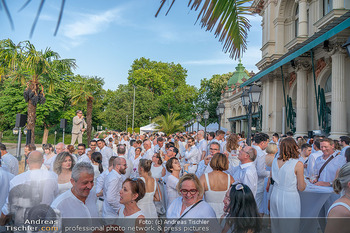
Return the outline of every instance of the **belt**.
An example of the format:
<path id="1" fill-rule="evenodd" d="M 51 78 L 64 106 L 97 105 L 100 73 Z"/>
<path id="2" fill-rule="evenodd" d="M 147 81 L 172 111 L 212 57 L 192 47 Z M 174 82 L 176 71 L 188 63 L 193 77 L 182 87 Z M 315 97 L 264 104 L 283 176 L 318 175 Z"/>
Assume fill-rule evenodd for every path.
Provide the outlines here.
<path id="1" fill-rule="evenodd" d="M 100 197 L 98 198 L 100 201 L 104 201 L 104 199 Z"/>
<path id="2" fill-rule="evenodd" d="M 194 165 L 198 165 L 196 164 L 191 164 Z"/>

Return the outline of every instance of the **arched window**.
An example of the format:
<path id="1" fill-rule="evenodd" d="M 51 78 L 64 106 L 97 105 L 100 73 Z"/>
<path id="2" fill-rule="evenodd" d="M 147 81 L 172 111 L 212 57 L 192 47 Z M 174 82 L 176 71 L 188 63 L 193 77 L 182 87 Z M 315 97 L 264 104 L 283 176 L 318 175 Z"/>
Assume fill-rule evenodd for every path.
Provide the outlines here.
<path id="1" fill-rule="evenodd" d="M 332 75 L 330 74 L 325 84 L 324 92 L 326 93 L 330 93 L 332 90 Z"/>
<path id="2" fill-rule="evenodd" d="M 323 14 L 324 16 L 329 13 L 329 12 L 333 10 L 333 0 L 323 0 Z"/>
<path id="3" fill-rule="evenodd" d="M 298 33 L 299 29 L 298 31 L 299 25 L 299 5 L 296 6 L 295 15 L 294 27 L 295 29 L 295 37 L 298 37 Z"/>

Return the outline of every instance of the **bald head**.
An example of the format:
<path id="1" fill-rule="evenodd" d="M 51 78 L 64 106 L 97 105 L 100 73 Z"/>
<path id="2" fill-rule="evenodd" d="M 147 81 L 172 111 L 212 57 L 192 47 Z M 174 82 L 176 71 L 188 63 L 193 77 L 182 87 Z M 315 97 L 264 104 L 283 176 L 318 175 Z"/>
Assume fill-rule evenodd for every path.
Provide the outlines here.
<path id="1" fill-rule="evenodd" d="M 144 148 L 147 150 L 151 148 L 151 141 L 150 140 L 146 140 L 144 143 Z"/>
<path id="2" fill-rule="evenodd" d="M 121 157 L 116 157 L 118 158 L 115 158 L 113 162 L 113 167 L 115 168 L 118 164 L 119 166 L 122 162 L 126 161 L 125 162 L 127 161 L 125 159 Z"/>
<path id="3" fill-rule="evenodd" d="M 30 153 L 28 159 L 28 165 L 30 170 L 36 169 L 40 169 L 42 165 L 43 161 L 43 154 L 39 151 L 35 150 Z"/>

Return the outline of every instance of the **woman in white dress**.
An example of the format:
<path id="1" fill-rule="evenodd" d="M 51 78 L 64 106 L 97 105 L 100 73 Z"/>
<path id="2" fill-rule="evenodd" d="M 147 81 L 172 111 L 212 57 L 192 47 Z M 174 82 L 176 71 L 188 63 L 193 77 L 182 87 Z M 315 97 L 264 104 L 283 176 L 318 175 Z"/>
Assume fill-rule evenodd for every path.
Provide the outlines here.
<path id="1" fill-rule="evenodd" d="M 168 176 L 166 184 L 167 202 L 167 206 L 169 206 L 172 202 L 172 201 L 180 196 L 176 188 L 180 177 L 181 166 L 179 161 L 176 157 L 172 157 L 167 161 L 166 166 L 167 171 L 172 174 Z"/>
<path id="2" fill-rule="evenodd" d="M 74 167 L 75 163 L 75 162 L 72 156 L 69 152 L 62 152 L 57 155 L 57 156 L 55 161 L 53 167 L 54 172 L 58 175 L 58 184 L 59 194 L 60 194 L 68 190 L 72 187 L 72 185 L 70 181 L 72 172 L 72 168 Z"/>
<path id="3" fill-rule="evenodd" d="M 134 158 L 130 158 L 133 164 L 133 170 L 131 174 L 131 177 L 136 178 L 140 177 L 138 172 L 139 162 L 142 157 L 141 154 L 142 149 L 141 147 L 137 147 L 135 150 L 135 156 Z"/>
<path id="4" fill-rule="evenodd" d="M 228 156 L 228 158 L 230 165 L 234 167 L 238 166 L 240 162 L 237 156 L 238 156 L 239 151 L 241 148 L 238 143 L 239 142 L 239 138 L 237 134 L 232 133 L 227 139 L 226 141 L 227 141 L 226 145 L 224 148 L 224 154 Z"/>
<path id="5" fill-rule="evenodd" d="M 102 160 L 102 154 L 99 152 L 93 152 L 91 155 L 91 162 L 94 169 L 94 184 L 97 184 L 97 179 L 103 171 Z"/>
<path id="6" fill-rule="evenodd" d="M 146 191 L 145 195 L 137 204 L 140 209 L 141 209 L 145 216 L 145 218 L 156 218 L 158 217 L 157 212 L 155 205 L 153 201 L 160 201 L 161 199 L 158 194 L 159 194 L 158 190 L 159 188 L 157 184 L 156 179 L 151 176 L 152 175 L 150 171 L 152 162 L 150 160 L 146 159 L 141 159 L 139 163 L 139 173 L 140 177 L 145 183 L 146 187 Z"/>
<path id="7" fill-rule="evenodd" d="M 118 215 L 117 225 L 126 227 L 126 232 L 137 232 L 129 230 L 135 227 L 145 227 L 142 225 L 140 220 L 145 219 L 145 215 L 137 205 L 140 200 L 144 197 L 146 191 L 145 184 L 142 179 L 133 179 L 127 178 L 123 183 L 122 188 L 120 192 L 120 204 L 123 204 L 119 210 Z M 125 219 L 135 219 L 135 223 L 133 223 L 129 220 L 123 220 Z"/>
<path id="8" fill-rule="evenodd" d="M 338 177 L 334 180 L 333 185 L 334 192 L 338 194 L 342 194 L 342 196 L 332 204 L 328 211 L 326 231 L 324 232 L 329 233 L 337 232 L 341 233 L 349 232 L 350 205 L 350 163 L 348 162 L 339 170 Z"/>
<path id="9" fill-rule="evenodd" d="M 203 174 L 200 178 L 200 182 L 204 188 L 204 199 L 214 210 L 216 214 L 217 218 L 220 218 L 224 213 L 223 209 L 224 205 L 223 201 L 226 193 L 229 189 L 234 180 L 232 176 L 223 172 L 228 169 L 229 165 L 228 158 L 224 154 L 220 153 L 216 153 L 212 158 L 210 162 L 210 165 L 213 170 L 212 172 Z"/>
<path id="10" fill-rule="evenodd" d="M 302 191 L 305 189 L 306 185 L 304 178 L 304 168 L 302 163 L 298 159 L 299 157 L 298 146 L 293 138 L 286 138 L 281 141 L 279 157 L 273 160 L 271 173 L 274 184 L 270 199 L 270 214 L 271 218 L 300 218 L 301 208 L 300 197 L 298 191 Z M 277 231 L 282 230 L 286 231 L 286 227 L 283 221 L 272 221 L 272 228 Z M 298 224 L 293 224 L 293 229 L 290 225 L 287 229 L 291 232 L 295 232 L 298 228 Z"/>
<path id="11" fill-rule="evenodd" d="M 51 166 L 52 165 L 56 158 L 56 154 L 54 152 L 53 146 L 50 144 L 45 144 L 43 148 L 44 152 L 44 164 L 47 168 L 49 171 Z"/>
<path id="12" fill-rule="evenodd" d="M 152 164 L 151 169 L 152 177 L 158 179 L 164 176 L 166 172 L 164 167 L 163 164 L 161 157 L 159 153 L 154 153 L 154 155 L 152 157 Z"/>

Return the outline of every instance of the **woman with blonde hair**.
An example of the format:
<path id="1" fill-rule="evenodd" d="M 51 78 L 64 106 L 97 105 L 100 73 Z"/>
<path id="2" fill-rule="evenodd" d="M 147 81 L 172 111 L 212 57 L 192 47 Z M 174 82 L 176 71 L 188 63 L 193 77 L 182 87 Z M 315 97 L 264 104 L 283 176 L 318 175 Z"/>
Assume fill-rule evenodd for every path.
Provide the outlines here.
<path id="1" fill-rule="evenodd" d="M 230 165 L 234 167 L 238 166 L 240 162 L 237 156 L 239 151 L 241 148 L 238 143 L 239 143 L 239 138 L 237 134 L 233 133 L 228 137 L 227 141 L 226 146 L 224 149 L 224 154 L 226 154 L 230 163 Z"/>
<path id="2" fill-rule="evenodd" d="M 59 194 L 60 194 L 66 191 L 72 187 L 71 180 L 70 182 L 71 178 L 72 170 L 75 164 L 75 162 L 72 155 L 68 152 L 62 152 L 57 155 L 57 156 L 55 161 L 53 167 L 54 172 L 58 175 L 58 182 Z"/>
<path id="3" fill-rule="evenodd" d="M 230 185 L 235 181 L 231 175 L 224 173 L 229 167 L 229 163 L 227 158 L 224 154 L 220 153 L 216 153 L 212 158 L 210 162 L 210 167 L 214 170 L 209 173 L 204 173 L 200 178 L 201 185 L 204 187 L 204 200 L 208 202 L 214 210 L 218 219 L 224 214 L 223 207 L 224 207 L 223 200 L 227 191 L 230 187 Z"/>
<path id="4" fill-rule="evenodd" d="M 138 167 L 140 178 L 145 182 L 146 188 L 146 192 L 144 197 L 138 202 L 138 206 L 142 211 L 144 214 L 146 218 L 156 218 L 158 217 L 156 208 L 154 202 L 155 201 L 159 201 L 162 199 L 159 195 L 160 192 L 158 192 L 159 188 L 157 184 L 156 179 L 152 177 L 151 169 L 152 161 L 147 159 L 140 159 L 139 164 L 139 169 Z"/>
<path id="5" fill-rule="evenodd" d="M 349 225 L 350 209 L 350 163 L 345 163 L 339 171 L 338 176 L 333 182 L 333 186 L 334 192 L 338 194 L 342 194 L 342 196 L 334 202 L 331 206 L 328 211 L 326 233 L 341 232 L 349 232 L 350 227 Z"/>
<path id="6" fill-rule="evenodd" d="M 204 189 L 196 175 L 192 173 L 189 173 L 181 177 L 177 185 L 177 190 L 180 196 L 173 201 L 168 208 L 167 213 L 167 218 L 173 218 L 177 219 L 181 217 L 184 218 L 215 218 L 216 216 L 215 212 L 211 206 L 206 202 L 202 198 L 204 193 Z"/>

